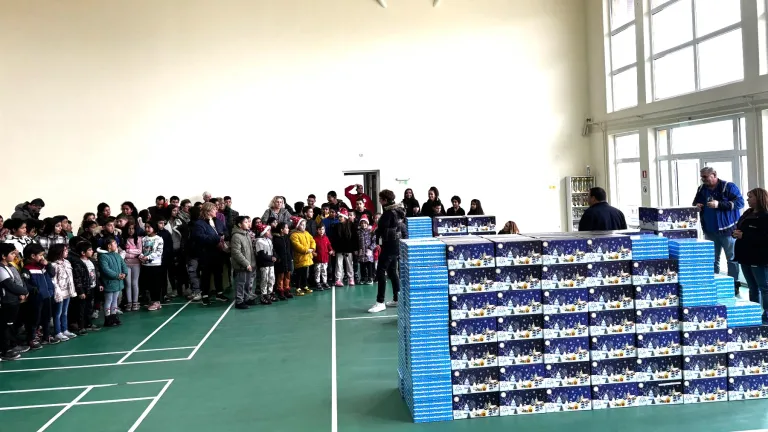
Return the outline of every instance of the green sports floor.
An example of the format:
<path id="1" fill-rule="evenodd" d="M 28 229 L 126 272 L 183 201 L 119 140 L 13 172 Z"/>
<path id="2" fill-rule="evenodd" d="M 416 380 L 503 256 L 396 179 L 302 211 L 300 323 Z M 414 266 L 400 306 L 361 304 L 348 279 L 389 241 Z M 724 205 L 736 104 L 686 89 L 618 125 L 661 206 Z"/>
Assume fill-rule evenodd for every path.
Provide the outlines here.
<path id="1" fill-rule="evenodd" d="M 384 432 L 533 430 L 538 431 L 686 431 L 709 432 L 757 430 L 768 428 L 768 400 L 642 408 L 481 419 L 414 425 L 397 389 L 397 325 L 394 309 L 374 317 L 365 312 L 375 297 L 375 286 L 359 286 L 318 293 L 270 306 L 241 311 L 221 302 L 204 309 L 198 304 L 174 303 L 155 313 L 140 312 L 123 315 L 123 327 L 103 331 L 28 354 L 20 361 L 0 363 L 0 431 L 99 431 L 184 432 L 287 431 L 379 431 Z"/>

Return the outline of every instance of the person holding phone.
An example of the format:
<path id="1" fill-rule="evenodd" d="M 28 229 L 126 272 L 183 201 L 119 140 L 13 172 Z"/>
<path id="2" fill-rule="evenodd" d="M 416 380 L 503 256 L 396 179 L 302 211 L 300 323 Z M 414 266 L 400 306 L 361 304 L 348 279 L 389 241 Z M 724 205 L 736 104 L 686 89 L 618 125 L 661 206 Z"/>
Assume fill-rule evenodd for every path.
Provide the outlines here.
<path id="1" fill-rule="evenodd" d="M 748 192 L 747 201 L 749 207 L 740 218 L 731 236 L 735 241 L 735 259 L 739 264 L 749 287 L 749 297 L 750 301 L 761 304 L 763 308 L 763 323 L 768 322 L 768 316 L 766 312 L 768 308 L 768 192 L 761 188 L 756 188 Z"/>

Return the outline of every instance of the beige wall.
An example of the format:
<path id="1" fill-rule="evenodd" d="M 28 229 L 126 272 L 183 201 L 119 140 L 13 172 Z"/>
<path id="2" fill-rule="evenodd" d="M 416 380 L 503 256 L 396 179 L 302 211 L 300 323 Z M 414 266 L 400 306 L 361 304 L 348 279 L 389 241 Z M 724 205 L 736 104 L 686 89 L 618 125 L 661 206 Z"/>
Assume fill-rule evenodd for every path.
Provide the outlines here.
<path id="1" fill-rule="evenodd" d="M 582 173 L 591 160 L 589 140 L 579 135 L 589 108 L 584 7 L 581 0 L 445 0 L 435 9 L 431 0 L 389 0 L 385 10 L 373 0 L 0 0 L 0 142 L 9 161 L 4 164 L 6 177 L 24 184 L 0 194 L 0 213 L 7 217 L 15 203 L 40 196 L 48 203 L 43 215 L 65 213 L 76 219 L 104 199 L 114 207 L 130 198 L 141 208 L 152 205 L 155 194 L 197 196 L 204 190 L 233 196 L 237 210 L 253 215 L 260 214 L 273 194 L 285 195 L 290 202 L 346 186 L 341 170 L 381 169 L 383 187 L 403 193 L 395 178 L 409 178 L 418 198 L 424 200 L 428 186 L 437 185 L 446 201 L 452 194 L 481 199 L 487 210 L 502 219 L 516 219 L 524 230 L 559 229 L 562 217 L 561 177 Z"/>

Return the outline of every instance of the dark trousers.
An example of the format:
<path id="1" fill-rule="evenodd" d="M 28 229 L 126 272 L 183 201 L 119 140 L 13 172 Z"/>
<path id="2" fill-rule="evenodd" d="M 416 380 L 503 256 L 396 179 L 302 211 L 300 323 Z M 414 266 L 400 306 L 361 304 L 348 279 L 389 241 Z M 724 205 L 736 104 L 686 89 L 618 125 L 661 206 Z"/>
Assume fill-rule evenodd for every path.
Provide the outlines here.
<path id="1" fill-rule="evenodd" d="M 92 318 L 94 298 L 94 289 L 88 289 L 85 299 L 82 299 L 78 296 L 71 299 L 69 305 L 70 328 L 72 324 L 76 324 L 78 331 L 90 327 L 92 324 Z"/>
<path id="2" fill-rule="evenodd" d="M 390 256 L 381 255 L 379 259 L 378 268 L 376 272 L 378 283 L 377 303 L 384 303 L 386 288 L 386 276 L 388 275 L 392 284 L 393 292 L 393 300 L 397 301 L 400 288 L 400 284 L 398 272 L 398 258 L 396 255 Z"/>
<path id="3" fill-rule="evenodd" d="M 167 281 L 165 275 L 165 269 L 161 266 L 145 266 L 147 265 L 141 267 L 140 280 L 140 285 L 145 289 L 149 291 L 150 302 L 158 302 L 162 300 L 162 295 L 167 285 Z"/>
<path id="4" fill-rule="evenodd" d="M 51 336 L 50 331 L 50 321 L 52 317 L 51 306 L 52 298 L 42 299 L 36 297 L 32 306 L 26 323 L 27 341 L 30 342 L 35 339 L 37 327 L 42 326 L 43 341 Z"/>
<path id="5" fill-rule="evenodd" d="M 293 274 L 296 278 L 296 288 L 304 288 L 308 287 L 308 275 L 309 267 L 302 267 L 295 270 Z"/>
<path id="6" fill-rule="evenodd" d="M 174 252 L 174 269 L 173 269 L 177 293 L 181 296 L 183 292 L 184 286 L 189 284 L 189 278 L 187 270 L 186 260 L 182 252 L 179 250 Z"/>
<path id="7" fill-rule="evenodd" d="M 335 255 L 330 257 L 328 264 L 327 273 L 327 282 L 329 285 L 333 285 L 336 281 L 335 275 L 336 273 L 336 257 Z"/>
<path id="8" fill-rule="evenodd" d="M 208 296 L 211 289 L 211 277 L 213 277 L 213 284 L 217 294 L 223 293 L 223 263 L 220 256 L 217 255 L 209 260 L 199 262 L 199 268 L 201 275 L 201 280 L 200 284 L 203 297 L 204 296 Z"/>
<path id="9" fill-rule="evenodd" d="M 375 275 L 374 276 L 373 262 L 360 262 L 360 280 L 363 281 L 373 280 Z"/>
<path id="10" fill-rule="evenodd" d="M 358 261 L 358 257 L 357 256 L 353 256 L 353 272 L 355 280 L 355 282 L 360 283 L 361 281 L 362 263 Z"/>
<path id="11" fill-rule="evenodd" d="M 4 304 L 0 308 L 0 354 L 8 351 L 11 347 L 16 345 L 16 341 L 14 329 L 14 323 L 18 314 L 19 307 L 18 305 Z"/>

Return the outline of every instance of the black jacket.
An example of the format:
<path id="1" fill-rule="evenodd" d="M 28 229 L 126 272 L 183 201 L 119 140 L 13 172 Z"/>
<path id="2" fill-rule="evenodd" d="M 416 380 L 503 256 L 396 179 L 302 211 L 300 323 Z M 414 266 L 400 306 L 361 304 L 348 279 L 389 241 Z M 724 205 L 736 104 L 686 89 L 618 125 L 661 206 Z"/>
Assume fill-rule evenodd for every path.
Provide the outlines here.
<path id="1" fill-rule="evenodd" d="M 621 211 L 611 206 L 606 202 L 600 202 L 586 209 L 579 223 L 579 231 L 606 231 L 627 229 L 627 226 L 624 215 Z"/>
<path id="2" fill-rule="evenodd" d="M 748 265 L 759 265 L 763 266 L 768 265 L 768 213 L 758 213 L 748 210 L 741 217 L 738 222 L 736 228 L 742 231 L 742 238 L 735 241 L 735 261 L 741 264 Z"/>
<path id="3" fill-rule="evenodd" d="M 2 304 L 13 305 L 18 305 L 20 302 L 19 296 L 28 294 L 28 292 L 23 278 L 19 272 L 15 272 L 18 279 L 18 281 L 14 276 L 15 269 L 10 266 L 0 266 L 0 279 L 3 279 L 0 283 L 0 301 Z"/>
<path id="4" fill-rule="evenodd" d="M 313 237 L 316 235 L 317 231 L 317 224 L 316 220 L 314 218 L 310 219 L 305 219 L 306 221 L 306 231 L 310 233 Z"/>
<path id="5" fill-rule="evenodd" d="M 290 235 L 275 235 L 272 240 L 274 251 L 274 256 L 277 260 L 274 264 L 276 274 L 283 273 L 288 273 L 293 271 L 293 258 L 292 245 L 290 239 Z"/>
<path id="6" fill-rule="evenodd" d="M 338 223 L 333 226 L 333 232 L 330 238 L 333 248 L 336 253 L 352 253 L 358 250 L 359 243 L 357 228 L 354 224 L 348 223 Z"/>
<path id="7" fill-rule="evenodd" d="M 174 254 L 173 241 L 172 235 L 167 229 L 162 229 L 157 233 L 163 240 L 164 248 L 163 246 L 162 260 L 162 264 L 168 266 L 173 265 Z"/>
<path id="8" fill-rule="evenodd" d="M 404 223 L 406 211 L 400 204 L 394 204 L 385 207 L 383 212 L 379 220 L 375 234 L 380 241 L 381 246 L 380 259 L 385 256 L 388 257 L 399 255 L 399 240 L 405 236 L 406 230 Z"/>
<path id="9" fill-rule="evenodd" d="M 74 253 L 70 253 L 67 258 L 71 265 L 76 293 L 79 295 L 86 294 L 91 288 L 91 281 L 87 265 Z"/>
<path id="10" fill-rule="evenodd" d="M 414 212 L 413 208 L 421 208 L 420 204 L 418 200 L 414 198 L 407 199 L 403 198 L 402 204 L 404 208 L 406 213 L 406 217 L 413 217 L 418 215 Z"/>
<path id="11" fill-rule="evenodd" d="M 448 216 L 465 216 L 465 212 L 463 208 L 459 207 L 459 209 L 454 211 L 453 207 L 451 207 L 447 209 L 446 214 Z"/>
<path id="12" fill-rule="evenodd" d="M 429 200 L 424 203 L 422 207 L 420 216 L 426 216 L 433 217 L 435 216 L 446 215 L 445 208 L 442 204 L 441 200 L 438 197 L 435 201 Z M 441 212 L 439 215 L 434 213 L 434 206 L 438 204 L 442 205 L 441 206 Z"/>

